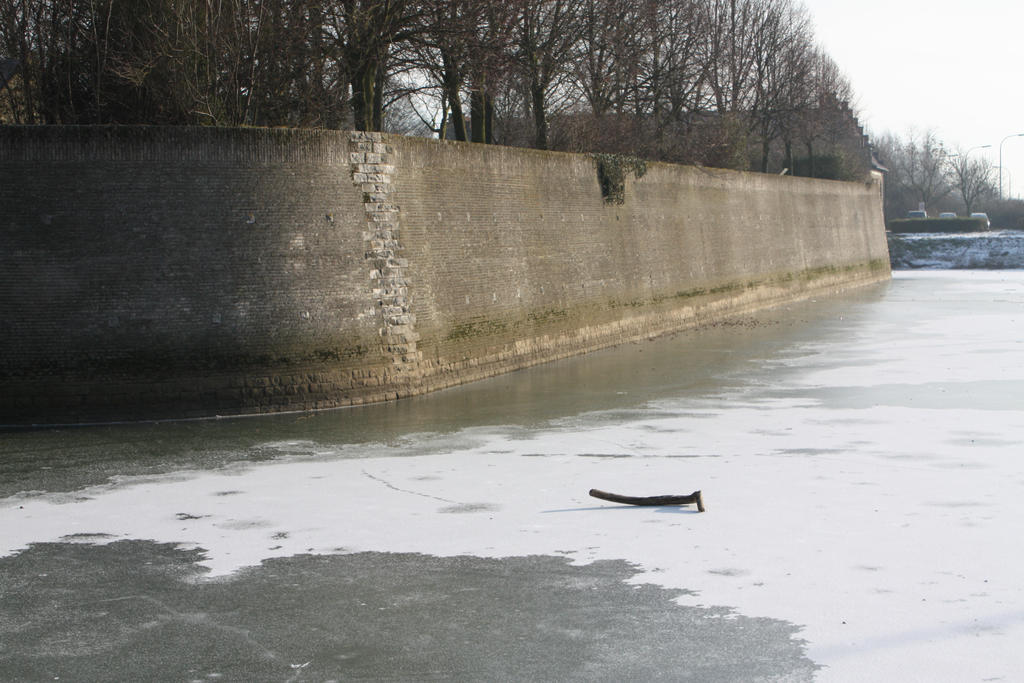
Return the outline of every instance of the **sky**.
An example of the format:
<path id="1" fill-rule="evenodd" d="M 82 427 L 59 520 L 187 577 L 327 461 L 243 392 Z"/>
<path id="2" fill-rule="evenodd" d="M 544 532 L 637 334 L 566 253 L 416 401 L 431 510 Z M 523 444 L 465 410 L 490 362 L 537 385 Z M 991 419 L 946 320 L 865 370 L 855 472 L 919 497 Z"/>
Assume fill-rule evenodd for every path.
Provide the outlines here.
<path id="1" fill-rule="evenodd" d="M 971 155 L 984 155 L 998 166 L 1000 143 L 1008 136 L 1024 132 L 1024 91 L 1019 74 L 1024 62 L 1024 4 L 1016 0 L 977 0 L 967 3 L 944 0 L 861 0 L 855 4 L 836 0 L 802 0 L 814 19 L 818 41 L 848 76 L 858 97 L 854 104 L 869 135 L 891 132 L 905 136 L 909 129 L 934 130 L 949 149 L 992 146 L 971 151 Z M 1003 141 L 1003 193 L 1009 196 L 1024 197 L 1024 136 Z"/>

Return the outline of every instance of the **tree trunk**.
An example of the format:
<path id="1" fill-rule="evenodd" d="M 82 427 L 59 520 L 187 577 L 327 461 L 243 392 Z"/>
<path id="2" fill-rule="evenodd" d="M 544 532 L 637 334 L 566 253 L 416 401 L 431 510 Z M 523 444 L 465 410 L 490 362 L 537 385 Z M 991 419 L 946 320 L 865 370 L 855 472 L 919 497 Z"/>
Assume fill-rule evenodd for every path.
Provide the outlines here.
<path id="1" fill-rule="evenodd" d="M 453 62 L 446 53 L 442 50 L 443 87 L 451 109 L 451 123 L 453 127 L 455 140 L 460 141 L 468 141 L 468 136 L 460 93 L 461 79 Z"/>
<path id="2" fill-rule="evenodd" d="M 384 127 L 383 122 L 383 99 L 385 70 L 382 68 L 378 68 L 375 75 L 372 118 L 374 131 L 382 131 Z"/>
<path id="3" fill-rule="evenodd" d="M 441 118 L 437 132 L 438 134 L 438 139 L 443 140 L 447 138 L 447 130 L 449 119 L 449 104 L 447 100 L 447 95 L 442 95 Z"/>
<path id="4" fill-rule="evenodd" d="M 531 91 L 532 105 L 535 129 L 535 148 L 544 150 L 548 148 L 548 129 L 545 111 L 545 95 L 543 87 L 535 83 L 531 87 Z"/>
<path id="5" fill-rule="evenodd" d="M 471 125 L 473 142 L 493 144 L 493 137 L 492 127 L 493 121 L 493 102 L 491 96 L 481 87 L 471 92 Z"/>
<path id="6" fill-rule="evenodd" d="M 384 70 L 378 60 L 374 58 L 368 58 L 354 66 L 350 79 L 352 91 L 351 104 L 353 119 L 353 128 L 360 131 L 380 131 L 383 127 L 383 88 L 385 75 Z"/>
<path id="7" fill-rule="evenodd" d="M 494 144 L 493 128 L 494 120 L 494 104 L 493 97 L 489 94 L 485 92 L 484 101 L 484 117 L 486 129 L 485 140 L 483 141 L 487 144 Z"/>
<path id="8" fill-rule="evenodd" d="M 353 117 L 353 127 L 359 131 L 374 131 L 374 111 L 376 75 L 376 65 L 372 63 L 364 63 L 356 67 L 351 76 L 350 80 L 352 89 L 351 106 Z"/>
<path id="9" fill-rule="evenodd" d="M 468 137 L 462 105 L 460 96 L 457 87 L 449 91 L 448 98 L 450 103 L 451 117 L 450 121 L 454 132 L 454 139 L 458 141 L 467 141 Z"/>

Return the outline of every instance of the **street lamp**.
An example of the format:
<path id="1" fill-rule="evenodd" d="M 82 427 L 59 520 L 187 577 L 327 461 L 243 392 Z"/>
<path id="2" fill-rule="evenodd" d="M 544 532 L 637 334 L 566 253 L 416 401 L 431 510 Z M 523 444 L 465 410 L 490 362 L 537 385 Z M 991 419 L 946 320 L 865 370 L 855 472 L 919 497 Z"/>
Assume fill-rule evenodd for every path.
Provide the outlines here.
<path id="1" fill-rule="evenodd" d="M 987 144 L 985 145 L 977 146 L 969 148 L 965 153 L 964 156 L 967 157 L 970 153 L 972 151 L 979 149 L 991 148 L 992 144 Z"/>
<path id="2" fill-rule="evenodd" d="M 1012 137 L 1017 137 L 1024 136 L 1024 133 L 1018 133 L 1007 136 L 1000 142 L 999 149 L 999 166 L 1000 170 L 999 179 L 999 198 L 1001 201 L 1003 197 L 1002 190 L 1002 169 L 1003 165 L 1002 154 L 1002 146 L 1004 142 L 1008 139 Z"/>
<path id="3" fill-rule="evenodd" d="M 1013 196 L 1012 188 L 1013 184 L 1012 179 L 1013 175 L 1010 169 L 1004 169 L 1008 177 L 1007 182 L 1007 198 L 1012 200 Z"/>

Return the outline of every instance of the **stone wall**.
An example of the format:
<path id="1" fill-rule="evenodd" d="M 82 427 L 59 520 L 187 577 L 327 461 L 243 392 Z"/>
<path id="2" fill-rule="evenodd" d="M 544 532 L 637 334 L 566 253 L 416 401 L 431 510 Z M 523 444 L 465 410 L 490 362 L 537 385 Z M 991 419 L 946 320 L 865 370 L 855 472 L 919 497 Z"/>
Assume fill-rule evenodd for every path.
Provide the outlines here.
<path id="1" fill-rule="evenodd" d="M 587 156 L 395 138 L 396 162 L 402 173 L 394 194 L 400 208 L 401 240 L 407 254 L 423 367 L 437 385 L 451 384 L 620 342 L 693 326 L 828 289 L 887 278 L 889 274 L 879 184 L 843 183 L 650 163 L 642 179 L 627 178 L 626 200 L 621 206 L 603 201 L 593 158 Z"/>
<path id="2" fill-rule="evenodd" d="M 878 184 L 841 183 L 652 164 L 641 179 L 628 179 L 623 205 L 604 202 L 591 157 L 360 133 L 246 129 L 5 127 L 0 136 L 0 425 L 195 416 L 325 408 L 411 395 L 638 338 L 714 321 L 767 305 L 889 277 Z"/>

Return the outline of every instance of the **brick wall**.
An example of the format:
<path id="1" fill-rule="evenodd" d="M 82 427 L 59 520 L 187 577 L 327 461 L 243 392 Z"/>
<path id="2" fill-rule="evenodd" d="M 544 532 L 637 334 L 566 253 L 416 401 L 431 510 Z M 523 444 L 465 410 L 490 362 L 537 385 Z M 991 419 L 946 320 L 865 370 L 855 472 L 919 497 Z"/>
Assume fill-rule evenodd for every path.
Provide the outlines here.
<path id="1" fill-rule="evenodd" d="M 834 182 L 650 163 L 641 179 L 627 178 L 625 202 L 619 206 L 602 200 L 595 161 L 589 156 L 394 138 L 398 172 L 393 199 L 400 206 L 401 242 L 409 261 L 407 272 L 424 371 L 435 384 L 457 383 L 580 352 L 713 321 L 768 305 L 889 277 L 888 256 L 877 184 Z"/>
<path id="2" fill-rule="evenodd" d="M 249 129 L 0 127 L 0 424 L 193 416 L 323 408 L 411 395 L 631 339 L 719 319 L 754 308 L 888 276 L 887 249 L 876 187 L 653 164 L 641 179 L 627 181 L 625 204 L 606 204 L 601 197 L 594 163 L 590 157 L 356 133 Z"/>

